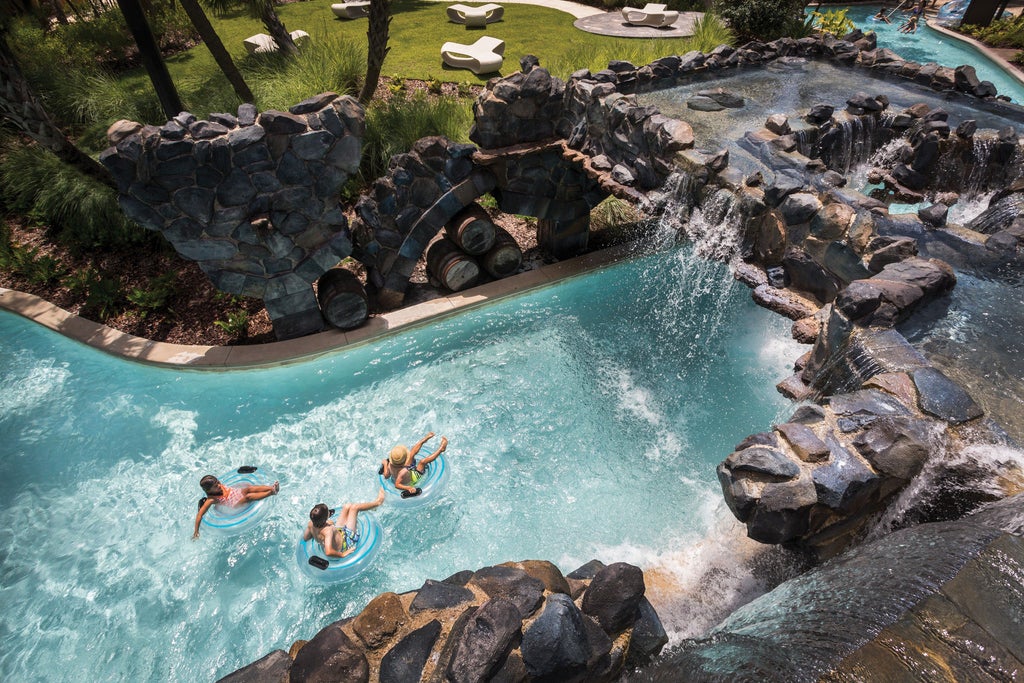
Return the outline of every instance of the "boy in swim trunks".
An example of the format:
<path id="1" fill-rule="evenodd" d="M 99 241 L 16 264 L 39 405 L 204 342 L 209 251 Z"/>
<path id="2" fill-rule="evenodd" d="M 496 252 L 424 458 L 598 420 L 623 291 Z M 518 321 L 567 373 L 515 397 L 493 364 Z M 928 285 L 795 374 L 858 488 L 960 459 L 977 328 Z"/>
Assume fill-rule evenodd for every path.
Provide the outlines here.
<path id="1" fill-rule="evenodd" d="M 376 508 L 384 502 L 385 493 L 382 487 L 375 501 L 362 503 L 350 503 L 343 506 L 337 519 L 340 526 L 329 516 L 335 512 L 321 502 L 312 508 L 309 515 L 310 520 L 303 534 L 303 541 L 315 540 L 322 548 L 326 556 L 340 558 L 344 557 L 355 551 L 360 540 L 357 528 L 357 516 L 359 512 Z"/>
<path id="2" fill-rule="evenodd" d="M 195 522 L 193 538 L 199 538 L 199 529 L 202 518 L 214 504 L 236 507 L 277 494 L 279 490 L 279 483 L 275 482 L 272 486 L 260 485 L 233 488 L 223 485 L 214 475 L 206 475 L 200 480 L 200 485 L 207 497 L 200 500 Z"/>
<path id="3" fill-rule="evenodd" d="M 426 466 L 446 450 L 448 442 L 446 437 L 442 436 L 440 447 L 433 453 L 417 462 L 415 458 L 425 442 L 435 436 L 435 432 L 430 432 L 415 444 L 411 450 L 400 444 L 395 446 L 390 452 L 388 459 L 384 460 L 379 472 L 392 481 L 396 488 L 402 491 L 402 497 L 406 498 L 418 495 L 423 491 L 414 485 L 425 474 Z"/>

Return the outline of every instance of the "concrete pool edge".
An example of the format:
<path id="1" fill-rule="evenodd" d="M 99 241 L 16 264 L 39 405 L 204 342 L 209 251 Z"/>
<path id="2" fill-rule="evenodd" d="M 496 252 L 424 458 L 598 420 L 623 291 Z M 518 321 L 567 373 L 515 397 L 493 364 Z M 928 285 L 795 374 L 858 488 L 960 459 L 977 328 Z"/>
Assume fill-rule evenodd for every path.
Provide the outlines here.
<path id="1" fill-rule="evenodd" d="M 362 327 L 347 331 L 332 329 L 290 340 L 242 346 L 189 345 L 161 342 L 135 336 L 73 314 L 35 295 L 0 287 L 0 309 L 19 315 L 68 338 L 109 354 L 136 362 L 173 368 L 212 370 L 270 366 L 303 360 L 334 351 L 373 341 L 401 331 L 516 294 L 543 287 L 574 276 L 620 262 L 635 253 L 636 243 L 625 243 L 533 269 L 499 280 L 372 317 Z"/>

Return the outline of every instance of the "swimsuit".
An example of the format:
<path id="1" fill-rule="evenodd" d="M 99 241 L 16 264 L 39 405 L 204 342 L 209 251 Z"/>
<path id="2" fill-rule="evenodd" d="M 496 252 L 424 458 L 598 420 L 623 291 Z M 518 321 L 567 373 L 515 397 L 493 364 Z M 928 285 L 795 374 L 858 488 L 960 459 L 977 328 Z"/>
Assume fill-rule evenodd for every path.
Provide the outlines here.
<path id="1" fill-rule="evenodd" d="M 353 532 L 346 526 L 340 527 L 336 527 L 332 521 L 328 521 L 324 526 L 331 526 L 335 528 L 335 531 L 343 531 L 341 539 L 342 543 L 338 551 L 343 553 L 350 548 L 354 550 L 360 539 L 359 531 Z M 324 544 L 318 540 L 318 543 L 326 550 Z"/>
<path id="2" fill-rule="evenodd" d="M 423 475 L 416 469 L 416 464 L 415 460 L 410 464 L 402 467 L 396 470 L 393 469 L 392 474 L 392 478 L 397 487 L 398 480 L 400 475 L 403 470 L 407 470 L 410 476 L 409 485 L 416 487 L 416 484 Z M 392 469 L 396 466 L 392 465 Z"/>
<path id="3" fill-rule="evenodd" d="M 221 483 L 222 495 L 213 497 L 215 503 L 221 505 L 233 507 L 241 505 L 246 502 L 244 491 L 240 488 L 231 488 L 222 484 Z"/>

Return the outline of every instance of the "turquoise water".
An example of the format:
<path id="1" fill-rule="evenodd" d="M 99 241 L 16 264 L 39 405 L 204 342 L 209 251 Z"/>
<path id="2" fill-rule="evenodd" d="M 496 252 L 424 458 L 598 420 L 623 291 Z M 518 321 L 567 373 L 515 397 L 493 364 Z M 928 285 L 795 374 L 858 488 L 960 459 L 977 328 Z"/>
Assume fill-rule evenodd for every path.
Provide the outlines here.
<path id="1" fill-rule="evenodd" d="M 1024 103 L 1024 85 L 1006 73 L 1001 67 L 968 44 L 949 37 L 930 28 L 922 22 L 914 34 L 899 34 L 899 28 L 909 15 L 898 12 L 892 16 L 890 24 L 872 19 L 880 6 L 850 6 L 847 16 L 863 31 L 876 31 L 879 46 L 891 49 L 905 59 L 922 63 L 934 62 L 944 66 L 955 67 L 967 64 L 975 67 L 979 79 L 992 81 L 1000 94 L 1008 95 L 1016 103 Z"/>
<path id="2" fill-rule="evenodd" d="M 229 372 L 175 371 L 131 364 L 89 349 L 8 313 L 0 316 L 0 600 L 0 679 L 11 681 L 210 681 L 356 611 L 382 590 L 406 591 L 461 570 L 517 559 L 549 558 L 567 572 L 595 557 L 609 561 L 630 557 L 642 564 L 701 542 L 710 527 L 729 517 L 713 469 L 743 437 L 781 420 L 793 407 L 773 389 L 803 349 L 789 339 L 789 321 L 758 308 L 723 265 L 696 261 L 680 250 L 645 257 L 344 352 L 285 367 Z M 448 436 L 451 477 L 439 501 L 414 511 L 380 508 L 385 542 L 374 566 L 351 583 L 329 587 L 307 581 L 293 561 L 293 548 L 313 503 L 370 499 L 375 495 L 377 462 L 397 442 L 411 443 L 430 429 Z M 190 538 L 202 474 L 222 472 L 251 463 L 273 473 L 283 487 L 262 525 L 236 538 Z"/>

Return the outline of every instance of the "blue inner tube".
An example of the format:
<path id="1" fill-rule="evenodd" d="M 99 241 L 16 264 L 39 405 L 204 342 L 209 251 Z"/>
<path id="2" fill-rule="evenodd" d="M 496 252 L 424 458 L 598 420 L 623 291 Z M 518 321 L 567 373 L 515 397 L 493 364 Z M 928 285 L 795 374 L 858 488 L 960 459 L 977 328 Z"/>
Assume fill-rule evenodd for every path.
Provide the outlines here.
<path id="1" fill-rule="evenodd" d="M 214 504 L 201 519 L 200 531 L 207 531 L 222 535 L 237 535 L 255 527 L 269 512 L 271 496 L 260 500 L 235 507 Z M 272 485 L 274 481 L 269 475 L 257 469 L 253 472 L 244 472 L 232 471 L 218 478 L 221 483 L 231 488 L 242 488 L 253 485 Z"/>
<path id="2" fill-rule="evenodd" d="M 322 547 L 314 540 L 304 540 L 300 537 L 295 550 L 296 561 L 302 573 L 314 580 L 324 583 L 333 583 L 351 581 L 369 566 L 380 549 L 383 539 L 383 530 L 375 515 L 368 511 L 359 513 L 357 520 L 357 531 L 359 538 L 355 551 L 342 558 L 326 557 Z M 315 562 L 327 561 L 327 566 L 322 569 L 310 564 L 310 558 L 319 558 Z"/>
<path id="3" fill-rule="evenodd" d="M 397 505 L 401 507 L 417 507 L 425 504 L 439 497 L 448 479 L 449 471 L 443 453 L 427 465 L 423 474 L 415 485 L 423 491 L 420 495 L 404 499 L 401 495 L 402 491 L 396 487 L 391 479 L 385 478 L 383 474 L 378 475 L 381 487 L 385 490 L 387 503 Z"/>

